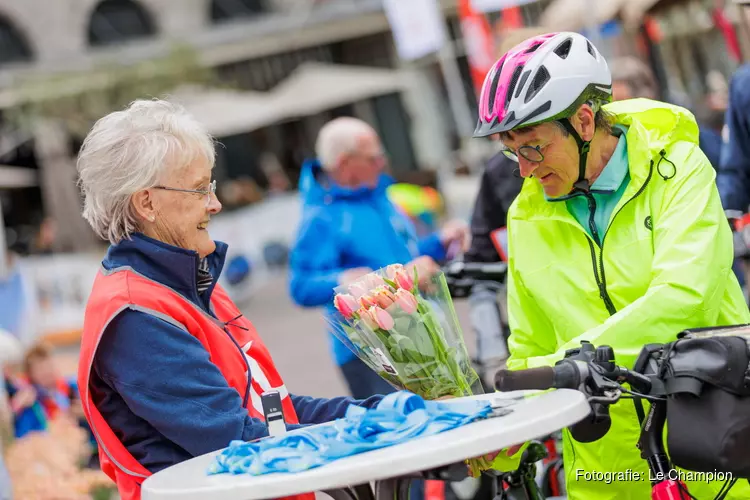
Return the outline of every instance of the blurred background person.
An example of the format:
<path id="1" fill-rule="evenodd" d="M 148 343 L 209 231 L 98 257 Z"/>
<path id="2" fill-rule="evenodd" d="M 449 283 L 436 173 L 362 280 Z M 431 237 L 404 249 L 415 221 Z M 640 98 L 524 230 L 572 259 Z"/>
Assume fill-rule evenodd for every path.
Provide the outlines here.
<path id="1" fill-rule="evenodd" d="M 748 212 L 750 203 L 750 64 L 744 64 L 734 73 L 729 86 L 729 93 L 725 121 L 726 127 L 721 155 L 720 165 L 717 178 L 717 183 L 722 201 L 725 210 L 737 210 L 744 213 Z"/>
<path id="2" fill-rule="evenodd" d="M 13 434 L 13 415 L 4 382 L 0 386 L 0 500 L 11 500 L 12 496 L 11 479 L 8 473 L 4 460 L 4 450 L 10 444 Z M 0 329 L 0 369 L 4 375 L 6 368 L 11 364 L 21 363 L 22 355 L 22 348 L 20 343 L 16 337 L 8 332 Z"/>
<path id="3" fill-rule="evenodd" d="M 49 422 L 58 418 L 73 418 L 70 413 L 72 389 L 70 384 L 60 374 L 53 356 L 53 350 L 48 344 L 38 343 L 26 351 L 20 371 L 10 368 L 5 373 L 5 387 L 10 399 L 10 407 L 12 411 L 15 437 L 20 438 L 31 432 L 42 432 L 47 430 Z"/>
<path id="4" fill-rule="evenodd" d="M 437 262 L 445 259 L 448 248 L 455 245 L 463 248 L 468 241 L 468 232 L 465 224 L 452 220 L 440 231 L 418 240 L 414 227 L 407 217 L 397 210 L 387 196 L 387 189 L 393 182 L 385 172 L 387 160 L 377 133 L 366 122 L 350 117 L 333 119 L 321 128 L 316 144 L 317 159 L 305 163 L 299 187 L 302 198 L 302 221 L 291 253 L 289 287 L 293 300 L 302 307 L 325 307 L 327 316 L 336 314 L 332 301 L 335 287 L 350 284 L 368 272 L 395 263 L 409 264 L 416 268 L 420 277 L 429 277 L 440 269 Z M 331 333 L 329 337 L 333 357 L 349 387 L 352 396 L 358 399 L 375 394 L 393 392 L 393 388 L 363 362 Z"/>
<path id="5" fill-rule="evenodd" d="M 405 182 L 393 184 L 387 188 L 388 197 L 395 207 L 408 217 L 415 227 L 417 237 L 421 238 L 429 236 L 439 229 L 441 220 L 444 215 L 445 204 L 441 195 L 435 188 Z"/>
<path id="6" fill-rule="evenodd" d="M 659 88 L 651 69 L 638 58 L 631 56 L 626 56 L 610 60 L 610 69 L 612 73 L 612 88 L 614 101 L 624 100 L 636 98 L 645 98 L 659 101 Z M 721 146 L 721 139 L 720 132 L 723 125 L 722 111 L 715 108 L 719 101 L 711 101 L 711 93 L 705 97 L 705 102 L 699 103 L 693 110 L 699 125 L 699 146 L 706 155 L 714 168 L 718 169 L 719 165 Z"/>

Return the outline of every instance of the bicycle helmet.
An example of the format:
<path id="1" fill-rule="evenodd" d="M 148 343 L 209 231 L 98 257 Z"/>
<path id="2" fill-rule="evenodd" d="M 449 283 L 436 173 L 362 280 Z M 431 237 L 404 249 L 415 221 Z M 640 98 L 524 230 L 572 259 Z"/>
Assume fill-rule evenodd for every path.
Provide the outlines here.
<path id="1" fill-rule="evenodd" d="M 502 56 L 493 66 L 485 78 L 479 101 L 479 118 L 474 137 L 482 137 L 552 121 L 559 121 L 574 138 L 578 144 L 580 157 L 579 176 L 575 188 L 588 190 L 588 183 L 584 178 L 587 153 L 590 145 L 587 141 L 583 141 L 568 119 L 583 104 L 589 102 L 597 111 L 599 105 L 612 99 L 610 70 L 604 58 L 587 38 L 575 32 L 559 32 L 533 37 L 519 44 Z"/>

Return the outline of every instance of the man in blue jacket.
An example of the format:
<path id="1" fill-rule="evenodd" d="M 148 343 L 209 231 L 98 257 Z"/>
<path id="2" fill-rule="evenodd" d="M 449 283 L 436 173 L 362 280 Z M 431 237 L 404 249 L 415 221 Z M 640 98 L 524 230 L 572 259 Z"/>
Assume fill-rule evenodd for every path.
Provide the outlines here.
<path id="1" fill-rule="evenodd" d="M 413 224 L 387 198 L 386 189 L 393 182 L 384 172 L 387 161 L 377 134 L 367 123 L 353 118 L 346 117 L 333 120 L 321 128 L 316 145 L 318 159 L 304 164 L 299 188 L 303 201 L 303 216 L 290 261 L 290 293 L 295 302 L 304 307 L 326 306 L 326 314 L 333 315 L 333 288 L 350 283 L 370 271 L 395 263 L 414 265 L 422 278 L 438 271 L 438 262 L 446 257 L 446 249 L 454 245 L 465 248 L 468 241 L 467 225 L 459 222 L 450 222 L 439 232 L 418 241 Z M 333 356 L 355 398 L 391 392 L 392 388 L 365 364 L 331 333 L 330 339 Z"/>

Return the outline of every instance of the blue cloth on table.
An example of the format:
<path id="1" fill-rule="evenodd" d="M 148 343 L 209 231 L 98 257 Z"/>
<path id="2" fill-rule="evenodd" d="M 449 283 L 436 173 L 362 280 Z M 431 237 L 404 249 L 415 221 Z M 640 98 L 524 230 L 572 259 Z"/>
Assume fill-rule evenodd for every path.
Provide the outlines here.
<path id="1" fill-rule="evenodd" d="M 407 391 L 400 391 L 388 395 L 374 408 L 368 409 L 353 405 L 349 406 L 344 418 L 338 419 L 331 424 L 300 429 L 286 435 L 266 438 L 253 442 L 234 441 L 218 455 L 208 469 L 209 474 L 225 473 L 259 475 L 282 472 L 297 472 L 314 468 L 344 457 L 401 443 L 416 437 L 432 435 L 464 425 L 487 416 L 493 411 L 488 401 L 476 400 L 448 403 L 429 401 Z"/>

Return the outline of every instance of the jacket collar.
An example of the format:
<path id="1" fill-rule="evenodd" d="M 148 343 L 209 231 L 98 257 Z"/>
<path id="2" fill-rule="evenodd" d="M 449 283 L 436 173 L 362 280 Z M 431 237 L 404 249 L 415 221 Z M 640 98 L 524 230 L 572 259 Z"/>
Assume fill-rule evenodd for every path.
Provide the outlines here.
<path id="1" fill-rule="evenodd" d="M 392 178 L 385 174 L 381 174 L 378 180 L 378 184 L 374 188 L 368 187 L 348 188 L 336 184 L 329 178 L 318 160 L 307 160 L 303 166 L 299 186 L 299 190 L 306 203 L 329 203 L 341 199 L 364 199 L 378 196 L 386 193 L 387 188 L 394 183 Z"/>
<path id="2" fill-rule="evenodd" d="M 628 168 L 631 179 L 618 205 L 625 203 L 637 193 L 655 173 L 663 150 L 667 155 L 671 144 L 682 141 L 698 144 L 698 127 L 693 115 L 683 108 L 665 103 L 640 98 L 611 103 L 602 108 L 615 115 L 615 124 L 627 127 L 626 139 L 627 145 Z M 517 210 L 513 213 L 514 218 L 528 220 L 545 219 L 574 220 L 563 203 L 548 203 L 544 198 L 544 193 L 539 182 L 531 180 L 525 183 L 517 200 Z"/>
<path id="3" fill-rule="evenodd" d="M 620 125 L 613 126 L 613 135 L 619 137 L 617 145 L 611 157 L 596 180 L 591 186 L 591 193 L 609 194 L 613 194 L 620 188 L 627 177 L 629 172 L 627 157 L 627 143 L 625 135 L 628 129 Z M 552 202 L 564 201 L 575 197 L 584 196 L 580 193 L 576 193 L 553 198 L 548 197 L 544 195 L 546 200 Z"/>
<path id="4" fill-rule="evenodd" d="M 128 267 L 150 279 L 170 288 L 199 305 L 203 302 L 207 306 L 212 292 L 215 287 L 223 268 L 228 247 L 225 243 L 217 241 L 215 252 L 206 257 L 213 280 L 211 285 L 201 297 L 197 291 L 197 271 L 199 263 L 199 256 L 195 251 L 183 249 L 151 238 L 141 233 L 134 233 L 130 239 L 126 239 L 110 247 L 102 263 L 105 268 L 110 270 L 121 267 Z"/>

